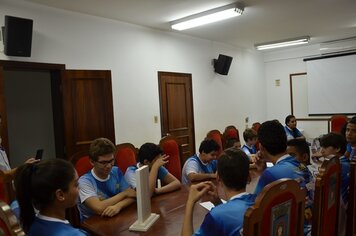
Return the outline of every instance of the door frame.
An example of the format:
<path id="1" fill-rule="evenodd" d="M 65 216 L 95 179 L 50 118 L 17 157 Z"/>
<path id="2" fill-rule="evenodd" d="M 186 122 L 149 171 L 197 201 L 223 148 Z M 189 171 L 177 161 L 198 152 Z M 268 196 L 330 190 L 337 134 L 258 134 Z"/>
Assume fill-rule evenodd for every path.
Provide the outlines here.
<path id="1" fill-rule="evenodd" d="M 62 128 L 64 124 L 62 116 L 63 112 L 62 101 L 60 76 L 62 71 L 66 69 L 64 64 L 41 63 L 35 62 L 16 61 L 6 60 L 0 60 L 0 101 L 0 113 L 2 117 L 1 132 L 2 139 L 3 145 L 7 151 L 9 149 L 8 134 L 7 117 L 6 100 L 4 92 L 4 71 L 12 70 L 27 71 L 37 71 L 48 72 L 50 73 L 51 85 L 52 102 L 53 112 L 53 120 L 55 139 L 55 144 L 56 156 L 59 157 L 65 158 L 65 150 L 62 148 L 65 146 L 64 141 L 64 132 Z"/>

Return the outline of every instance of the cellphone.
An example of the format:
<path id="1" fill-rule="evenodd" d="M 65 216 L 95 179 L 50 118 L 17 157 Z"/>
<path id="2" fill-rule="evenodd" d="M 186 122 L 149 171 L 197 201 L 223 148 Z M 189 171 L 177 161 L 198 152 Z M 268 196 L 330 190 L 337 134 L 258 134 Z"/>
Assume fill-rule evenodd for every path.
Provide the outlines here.
<path id="1" fill-rule="evenodd" d="M 38 149 L 36 152 L 35 160 L 36 159 L 37 160 L 41 160 L 43 155 L 43 149 Z"/>

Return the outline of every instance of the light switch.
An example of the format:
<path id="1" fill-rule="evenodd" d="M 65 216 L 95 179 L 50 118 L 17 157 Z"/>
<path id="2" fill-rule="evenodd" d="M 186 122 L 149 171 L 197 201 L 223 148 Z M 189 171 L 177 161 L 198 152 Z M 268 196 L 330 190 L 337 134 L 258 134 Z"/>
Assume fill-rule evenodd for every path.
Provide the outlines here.
<path id="1" fill-rule="evenodd" d="M 158 116 L 154 116 L 154 123 L 158 123 Z"/>

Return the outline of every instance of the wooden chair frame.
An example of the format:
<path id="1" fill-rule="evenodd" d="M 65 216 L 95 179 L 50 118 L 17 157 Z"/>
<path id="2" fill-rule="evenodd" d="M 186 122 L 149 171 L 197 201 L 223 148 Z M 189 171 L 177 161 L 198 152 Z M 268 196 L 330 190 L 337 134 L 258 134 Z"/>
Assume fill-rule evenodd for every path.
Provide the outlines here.
<path id="1" fill-rule="evenodd" d="M 16 217 L 11 210 L 10 206 L 4 202 L 0 201 L 0 217 L 3 222 L 7 227 L 7 228 L 10 233 L 10 235 L 8 236 L 25 236 L 25 234 Z"/>
<path id="2" fill-rule="evenodd" d="M 338 218 L 340 202 L 340 191 L 341 169 L 340 162 L 338 157 L 334 157 L 324 161 L 319 169 L 319 173 L 316 178 L 315 185 L 314 204 L 313 208 L 312 225 L 312 236 L 318 236 L 337 235 L 338 231 Z M 330 209 L 335 209 L 336 212 L 330 212 Z M 336 227 L 330 229 L 326 227 Z"/>
<path id="3" fill-rule="evenodd" d="M 244 216 L 243 233 L 244 236 L 278 235 L 271 232 L 276 233 L 277 228 L 272 227 L 277 225 L 271 225 L 271 222 L 276 222 L 268 219 L 274 219 L 276 212 L 281 212 L 280 209 L 289 209 L 290 211 L 288 216 L 290 216 L 288 220 L 290 221 L 289 226 L 291 225 L 294 227 L 294 231 L 286 234 L 292 236 L 303 236 L 303 230 L 304 220 L 305 202 L 306 190 L 301 188 L 298 182 L 291 179 L 283 178 L 267 185 L 258 196 L 254 205 L 247 210 Z M 290 206 L 290 208 L 286 208 L 283 206 Z M 268 223 L 262 221 L 264 220 L 268 221 Z M 282 214 L 283 216 L 288 214 Z M 275 209 L 275 212 L 272 210 Z"/>
<path id="4" fill-rule="evenodd" d="M 348 200 L 347 217 L 346 232 L 346 236 L 356 236 L 356 160 L 352 160 L 350 163 L 350 170 L 349 193 Z"/>

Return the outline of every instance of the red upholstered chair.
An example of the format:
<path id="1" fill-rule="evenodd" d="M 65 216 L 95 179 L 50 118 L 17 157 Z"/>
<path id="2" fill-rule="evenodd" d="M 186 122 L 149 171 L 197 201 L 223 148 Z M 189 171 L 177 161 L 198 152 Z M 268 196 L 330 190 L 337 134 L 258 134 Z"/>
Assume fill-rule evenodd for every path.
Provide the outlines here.
<path id="1" fill-rule="evenodd" d="M 212 130 L 208 132 L 206 138 L 209 139 L 213 139 L 219 146 L 220 147 L 218 153 L 218 155 L 219 157 L 223 150 L 223 142 L 222 135 L 219 130 Z"/>
<path id="2" fill-rule="evenodd" d="M 126 171 L 129 166 L 136 165 L 137 161 L 137 150 L 133 144 L 129 143 L 124 143 L 116 145 L 116 152 L 115 157 L 117 165 L 120 169 L 123 174 L 125 174 Z"/>
<path id="3" fill-rule="evenodd" d="M 338 231 L 338 217 L 340 198 L 340 181 L 341 177 L 340 172 L 340 165 L 339 158 L 334 157 L 329 160 L 324 161 L 319 169 L 319 173 L 316 178 L 315 187 L 315 193 L 313 210 L 312 223 L 312 236 L 320 236 L 337 235 Z"/>
<path id="4" fill-rule="evenodd" d="M 348 121 L 348 117 L 344 115 L 334 115 L 330 118 L 329 125 L 329 132 L 341 133 L 341 130 L 343 127 Z"/>
<path id="5" fill-rule="evenodd" d="M 243 233 L 244 236 L 286 235 L 293 236 L 303 236 L 304 212 L 306 190 L 301 188 L 295 180 L 289 179 L 280 179 L 267 185 L 258 196 L 254 205 L 247 210 L 244 216 Z"/>
<path id="6" fill-rule="evenodd" d="M 93 166 L 91 165 L 88 153 L 87 151 L 82 151 L 72 155 L 69 160 L 71 161 L 77 172 L 79 177 L 83 175 L 87 172 L 92 169 Z M 80 227 L 80 214 L 78 209 L 77 206 L 76 206 L 66 209 L 66 219 L 75 227 Z"/>
<path id="7" fill-rule="evenodd" d="M 165 154 L 169 155 L 169 161 L 165 166 L 169 172 L 173 175 L 180 181 L 181 179 L 182 174 L 181 172 L 182 168 L 181 161 L 181 148 L 174 136 L 168 135 L 167 135 L 160 140 L 159 145 Z"/>
<path id="8" fill-rule="evenodd" d="M 224 131 L 222 135 L 224 143 L 223 147 L 224 147 L 225 150 L 226 146 L 226 142 L 227 140 L 232 138 L 238 140 L 236 141 L 240 141 L 239 135 L 239 131 L 238 130 L 235 126 L 231 125 L 229 126 L 227 126 Z"/>
<path id="9" fill-rule="evenodd" d="M 256 131 L 258 134 L 258 131 L 261 125 L 259 122 L 256 122 L 252 124 L 252 129 Z M 259 142 L 258 139 L 255 145 L 257 152 L 259 149 Z"/>
<path id="10" fill-rule="evenodd" d="M 25 236 L 25 234 L 20 225 L 16 217 L 11 210 L 10 206 L 8 205 L 4 202 L 0 201 L 0 235 L 9 236 Z"/>
<path id="11" fill-rule="evenodd" d="M 350 180 L 349 185 L 350 183 L 349 190 L 349 195 L 347 213 L 346 235 L 347 236 L 356 236 L 356 161 L 352 160 L 350 163 Z"/>

